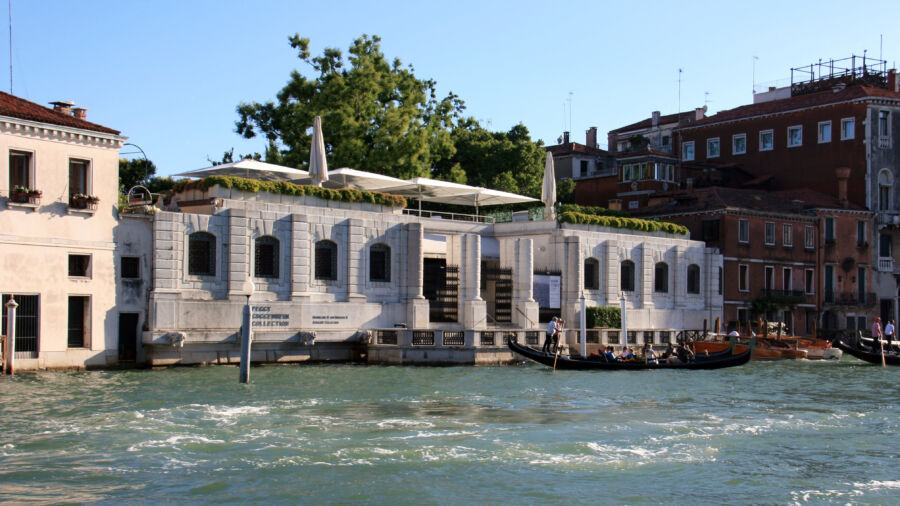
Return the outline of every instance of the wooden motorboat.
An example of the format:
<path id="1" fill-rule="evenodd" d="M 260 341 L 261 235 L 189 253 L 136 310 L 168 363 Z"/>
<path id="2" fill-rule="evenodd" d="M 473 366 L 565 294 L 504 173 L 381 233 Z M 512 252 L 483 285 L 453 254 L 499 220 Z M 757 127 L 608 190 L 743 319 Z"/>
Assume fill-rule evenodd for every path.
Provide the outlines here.
<path id="1" fill-rule="evenodd" d="M 752 360 L 811 359 L 839 359 L 842 351 L 830 347 L 828 341 L 817 339 L 789 336 L 779 338 L 771 337 L 757 337 L 753 353 Z M 721 340 L 714 340 L 710 341 L 701 341 L 690 343 L 696 353 L 715 352 L 729 347 L 729 343 Z M 750 341 L 750 337 L 738 336 L 738 342 L 745 343 Z"/>
<path id="2" fill-rule="evenodd" d="M 900 365 L 900 354 L 893 350 L 885 349 L 883 359 L 880 347 L 876 348 L 874 343 L 870 346 L 864 345 L 858 336 L 848 335 L 845 334 L 837 337 L 834 342 L 834 345 L 849 354 L 861 360 L 878 365 Z"/>
<path id="3" fill-rule="evenodd" d="M 697 355 L 693 361 L 688 363 L 666 363 L 661 360 L 657 363 L 649 363 L 640 360 L 610 362 L 596 359 L 576 357 L 546 353 L 521 344 L 510 338 L 508 345 L 512 351 L 541 364 L 558 369 L 593 370 L 636 370 L 659 369 L 715 369 L 742 365 L 750 360 L 751 350 L 749 346 L 736 346 L 732 353 L 730 349 L 726 352 L 712 353 L 708 356 Z"/>

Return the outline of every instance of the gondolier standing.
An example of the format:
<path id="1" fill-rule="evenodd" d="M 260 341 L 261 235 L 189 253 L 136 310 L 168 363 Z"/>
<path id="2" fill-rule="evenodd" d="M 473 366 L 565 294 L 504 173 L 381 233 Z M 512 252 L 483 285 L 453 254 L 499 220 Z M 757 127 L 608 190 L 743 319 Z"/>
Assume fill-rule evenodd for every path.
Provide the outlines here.
<path id="1" fill-rule="evenodd" d="M 549 323 L 546 334 L 546 338 L 542 348 L 542 351 L 546 353 L 551 353 L 555 350 L 558 343 L 558 334 L 559 330 L 558 317 L 554 316 Z"/>
<path id="2" fill-rule="evenodd" d="M 877 348 L 879 347 L 882 338 L 881 319 L 880 317 L 876 317 L 873 322 L 871 330 L 873 341 L 873 345 Z"/>

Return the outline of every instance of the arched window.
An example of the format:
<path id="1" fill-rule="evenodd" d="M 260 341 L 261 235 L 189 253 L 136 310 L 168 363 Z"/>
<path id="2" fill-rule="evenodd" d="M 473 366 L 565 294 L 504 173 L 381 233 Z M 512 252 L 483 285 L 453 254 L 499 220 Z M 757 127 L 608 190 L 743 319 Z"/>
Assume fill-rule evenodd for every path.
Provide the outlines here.
<path id="1" fill-rule="evenodd" d="M 196 232 L 189 235 L 188 254 L 188 270 L 189 274 L 194 275 L 215 276 L 216 242 L 215 236 L 206 232 Z"/>
<path id="2" fill-rule="evenodd" d="M 629 260 L 624 260 L 621 264 L 620 286 L 622 291 L 635 291 L 635 263 Z"/>
<path id="3" fill-rule="evenodd" d="M 892 203 L 891 201 L 893 181 L 893 175 L 891 171 L 887 169 L 880 169 L 878 176 L 879 191 L 878 198 L 878 210 L 888 210 L 892 209 Z"/>
<path id="4" fill-rule="evenodd" d="M 256 277 L 271 278 L 279 278 L 279 242 L 277 238 L 270 236 L 263 236 L 256 239 L 255 243 L 254 254 L 255 265 L 254 272 Z"/>
<path id="5" fill-rule="evenodd" d="M 584 288 L 587 289 L 596 290 L 600 288 L 599 281 L 599 263 L 597 259 L 593 258 L 587 258 L 584 262 Z"/>
<path id="6" fill-rule="evenodd" d="M 687 273 L 687 292 L 693 294 L 700 294 L 700 268 L 696 264 L 692 264 L 688 266 Z"/>
<path id="7" fill-rule="evenodd" d="M 337 246 L 334 242 L 327 240 L 323 240 L 316 243 L 315 250 L 315 279 L 320 280 L 337 280 Z"/>
<path id="8" fill-rule="evenodd" d="M 376 244 L 370 247 L 369 264 L 369 280 L 377 282 L 389 282 L 391 278 L 390 264 L 391 264 L 391 248 L 385 244 Z"/>
<path id="9" fill-rule="evenodd" d="M 668 293 L 668 281 L 669 271 L 668 266 L 665 262 L 656 263 L 654 273 L 655 273 L 654 280 L 654 291 L 658 293 Z"/>

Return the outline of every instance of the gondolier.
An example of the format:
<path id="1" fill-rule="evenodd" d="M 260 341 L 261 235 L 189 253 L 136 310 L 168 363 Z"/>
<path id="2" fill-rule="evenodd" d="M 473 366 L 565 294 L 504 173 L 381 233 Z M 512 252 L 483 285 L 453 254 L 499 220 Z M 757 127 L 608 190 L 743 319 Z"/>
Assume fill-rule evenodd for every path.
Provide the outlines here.
<path id="1" fill-rule="evenodd" d="M 553 316 L 548 325 L 545 341 L 541 350 L 546 353 L 553 353 L 558 345 L 559 321 L 559 317 Z"/>

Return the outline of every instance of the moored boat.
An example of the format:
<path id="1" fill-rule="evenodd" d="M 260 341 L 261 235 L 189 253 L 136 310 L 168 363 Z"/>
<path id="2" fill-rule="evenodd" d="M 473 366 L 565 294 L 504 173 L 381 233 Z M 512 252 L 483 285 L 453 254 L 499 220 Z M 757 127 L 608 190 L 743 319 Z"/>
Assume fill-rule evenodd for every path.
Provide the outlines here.
<path id="1" fill-rule="evenodd" d="M 837 337 L 834 342 L 834 345 L 849 354 L 863 361 L 878 365 L 900 365 L 900 353 L 890 349 L 885 349 L 882 357 L 882 350 L 873 346 L 865 346 L 858 337 L 846 334 Z"/>
<path id="2" fill-rule="evenodd" d="M 788 336 L 778 338 L 757 336 L 753 354 L 752 360 L 810 359 L 817 360 L 840 359 L 842 352 L 838 349 L 832 348 L 827 340 Z M 727 348 L 729 344 L 720 338 L 708 341 L 699 341 L 691 343 L 694 349 L 695 353 L 714 352 Z M 748 343 L 751 338 L 744 336 L 734 336 L 742 343 Z"/>
<path id="3" fill-rule="evenodd" d="M 556 369 L 593 370 L 636 370 L 659 369 L 715 369 L 743 365 L 750 360 L 751 350 L 749 346 L 736 345 L 733 352 L 720 350 L 716 353 L 697 355 L 693 361 L 685 363 L 667 363 L 661 360 L 654 363 L 641 360 L 625 361 L 605 361 L 596 359 L 546 353 L 520 344 L 511 338 L 507 344 L 511 350 L 531 360 Z"/>

